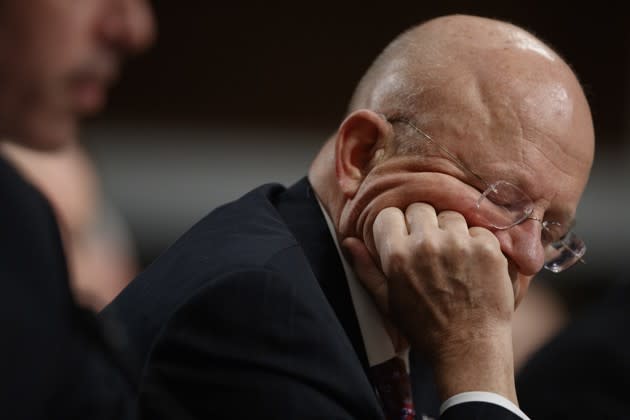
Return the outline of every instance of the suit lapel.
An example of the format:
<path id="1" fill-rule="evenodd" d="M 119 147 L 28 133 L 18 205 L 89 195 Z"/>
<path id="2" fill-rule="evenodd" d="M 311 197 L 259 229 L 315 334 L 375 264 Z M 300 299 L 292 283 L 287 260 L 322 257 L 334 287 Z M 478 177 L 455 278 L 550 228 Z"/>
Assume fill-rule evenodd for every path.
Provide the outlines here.
<path id="1" fill-rule="evenodd" d="M 278 211 L 301 246 L 319 283 L 321 288 L 350 340 L 353 347 L 366 373 L 368 368 L 367 357 L 357 318 L 355 313 L 343 267 L 333 240 L 312 188 L 307 179 L 304 178 L 280 195 L 275 203 Z"/>
<path id="2" fill-rule="evenodd" d="M 291 231 L 302 247 L 321 288 L 350 340 L 368 378 L 369 366 L 362 337 L 342 264 L 325 220 L 308 179 L 304 178 L 276 198 L 275 206 Z M 433 372 L 420 355 L 410 351 L 411 378 L 414 403 L 418 414 L 438 418 L 439 408 L 439 399 L 433 377 Z"/>

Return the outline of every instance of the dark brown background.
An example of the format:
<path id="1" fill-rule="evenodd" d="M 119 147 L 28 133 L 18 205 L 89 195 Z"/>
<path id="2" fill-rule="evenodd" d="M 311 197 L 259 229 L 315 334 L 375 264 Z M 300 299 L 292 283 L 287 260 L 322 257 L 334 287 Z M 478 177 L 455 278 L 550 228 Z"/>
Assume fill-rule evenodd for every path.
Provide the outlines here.
<path id="1" fill-rule="evenodd" d="M 111 98 L 107 113 L 87 126 L 83 136 L 101 171 L 106 192 L 127 221 L 143 264 L 147 264 L 192 224 L 215 206 L 237 197 L 257 184 L 273 181 L 288 183 L 305 174 L 307 165 L 324 138 L 339 124 L 356 82 L 383 47 L 405 29 L 431 17 L 453 13 L 468 13 L 507 20 L 529 29 L 558 50 L 575 69 L 590 99 L 596 128 L 597 150 L 593 173 L 578 212 L 578 232 L 588 243 L 587 265 L 569 273 L 564 281 L 572 287 L 578 280 L 599 285 L 625 272 L 626 249 L 630 249 L 630 226 L 626 218 L 630 207 L 630 141 L 630 14 L 622 10 L 621 2 L 475 1 L 294 2 L 217 2 L 205 0 L 161 0 L 154 2 L 159 26 L 159 40 L 150 52 L 130 60 Z"/>
<path id="2" fill-rule="evenodd" d="M 219 2 L 203 0 L 154 1 L 160 28 L 158 43 L 149 53 L 132 61 L 112 98 L 106 119 L 160 120 L 199 123 L 218 121 L 241 124 L 302 126 L 334 128 L 341 117 L 356 81 L 380 50 L 401 31 L 425 19 L 448 13 L 468 13 L 504 19 L 529 29 L 556 48 L 573 66 L 583 82 L 592 104 L 597 133 L 605 144 L 619 144 L 627 127 L 630 68 L 630 14 L 622 10 L 621 2 L 483 1 L 449 1 L 317 2 Z"/>

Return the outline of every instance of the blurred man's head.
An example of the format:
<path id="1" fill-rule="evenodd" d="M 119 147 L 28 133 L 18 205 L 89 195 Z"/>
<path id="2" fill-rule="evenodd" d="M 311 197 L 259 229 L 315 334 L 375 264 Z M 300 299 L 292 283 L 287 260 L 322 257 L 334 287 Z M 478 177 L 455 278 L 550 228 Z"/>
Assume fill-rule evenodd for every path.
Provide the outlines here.
<path id="1" fill-rule="evenodd" d="M 0 136 L 40 149 L 52 149 L 74 140 L 79 119 L 98 111 L 104 106 L 108 87 L 116 79 L 121 62 L 125 55 L 141 50 L 150 44 L 154 36 L 154 24 L 148 0 L 0 0 Z"/>
<path id="2" fill-rule="evenodd" d="M 404 209 L 413 202 L 428 202 L 438 211 L 453 210 L 463 214 L 469 225 L 486 227 L 495 232 L 507 261 L 519 301 L 532 276 L 542 268 L 548 241 L 541 228 L 542 222 L 561 222 L 560 235 L 570 228 L 578 202 L 585 186 L 593 159 L 594 135 L 589 107 L 576 77 L 560 57 L 535 37 L 520 28 L 499 21 L 467 16 L 449 16 L 430 21 L 405 33 L 387 47 L 362 79 L 351 102 L 349 115 L 316 159 L 309 175 L 318 194 L 331 214 L 341 236 L 355 236 L 363 240 L 375 256 L 371 226 L 381 209 L 392 206 Z M 482 193 L 496 181 L 506 181 L 515 186 L 530 199 L 531 215 L 510 228 L 501 230 L 488 225 L 476 207 Z M 505 205 L 521 205 L 520 196 L 507 198 Z"/>

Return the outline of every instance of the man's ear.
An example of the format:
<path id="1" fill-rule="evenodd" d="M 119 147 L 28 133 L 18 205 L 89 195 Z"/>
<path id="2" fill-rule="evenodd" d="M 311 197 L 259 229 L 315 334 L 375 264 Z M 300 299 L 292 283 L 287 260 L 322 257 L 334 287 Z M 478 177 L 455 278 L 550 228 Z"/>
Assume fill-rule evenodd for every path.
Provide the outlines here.
<path id="1" fill-rule="evenodd" d="M 357 110 L 348 116 L 341 125 L 337 133 L 335 149 L 336 173 L 338 182 L 343 193 L 350 199 L 354 196 L 369 169 L 374 156 L 378 149 L 383 147 L 385 139 L 391 134 L 391 126 L 383 116 L 369 110 Z"/>

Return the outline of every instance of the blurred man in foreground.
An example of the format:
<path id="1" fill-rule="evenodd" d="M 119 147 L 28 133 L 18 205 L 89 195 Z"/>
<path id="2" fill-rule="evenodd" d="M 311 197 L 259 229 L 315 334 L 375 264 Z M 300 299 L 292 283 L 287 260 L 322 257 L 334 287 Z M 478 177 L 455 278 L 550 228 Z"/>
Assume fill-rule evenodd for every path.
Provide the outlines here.
<path id="1" fill-rule="evenodd" d="M 69 289 L 67 267 L 56 222 L 48 202 L 9 164 L 0 157 L 0 281 L 3 286 L 0 319 L 2 330 L 0 408 L 3 418 L 20 419 L 118 419 L 131 417 L 133 413 L 131 384 L 116 362 L 94 317 L 75 303 Z M 76 141 L 79 117 L 95 113 L 103 107 L 107 89 L 116 78 L 123 56 L 147 47 L 153 37 L 153 19 L 146 0 L 0 0 L 0 133 L 3 139 L 38 149 L 52 151 Z"/>
<path id="2" fill-rule="evenodd" d="M 511 329 L 513 311 L 525 294 L 532 276 L 544 267 L 559 272 L 578 262 L 586 247 L 569 230 L 592 163 L 594 138 L 589 106 L 572 71 L 555 52 L 519 27 L 492 20 L 467 16 L 447 16 L 419 26 L 399 36 L 371 66 L 355 91 L 347 117 L 313 162 L 307 177 L 288 189 L 276 184 L 264 185 L 236 201 L 218 208 L 197 224 L 131 284 L 104 312 L 105 317 L 124 320 L 129 330 L 129 350 L 139 354 L 136 372 L 142 379 L 141 408 L 144 418 L 311 418 L 404 419 L 432 417 L 455 418 L 526 418 L 518 407 L 515 393 Z"/>
<path id="3" fill-rule="evenodd" d="M 135 248 L 127 226 L 103 190 L 98 170 L 85 148 L 78 141 L 52 153 L 27 147 L 15 142 L 0 143 L 0 155 L 4 156 L 31 183 L 42 192 L 53 208 L 59 226 L 68 268 L 71 288 L 77 304 L 98 312 L 106 305 L 137 275 L 139 264 L 135 255 Z"/>

